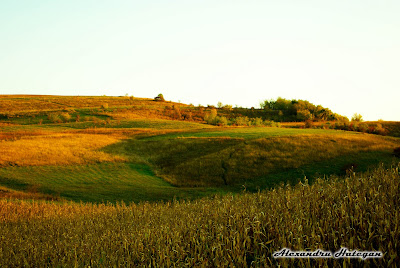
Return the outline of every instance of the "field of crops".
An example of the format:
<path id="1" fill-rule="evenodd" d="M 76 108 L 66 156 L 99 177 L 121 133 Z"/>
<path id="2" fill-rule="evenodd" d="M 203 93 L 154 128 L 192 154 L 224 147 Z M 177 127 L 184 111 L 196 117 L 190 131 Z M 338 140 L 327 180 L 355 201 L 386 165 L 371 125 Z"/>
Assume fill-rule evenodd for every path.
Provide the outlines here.
<path id="1" fill-rule="evenodd" d="M 0 200 L 0 267 L 22 266 L 27 267 L 89 267 L 137 266 L 240 267 L 267 267 L 280 265 L 284 267 L 343 267 L 348 266 L 395 267 L 399 264 L 400 218 L 399 210 L 400 190 L 399 165 L 389 169 L 379 168 L 371 173 L 351 175 L 344 179 L 317 180 L 312 186 L 303 181 L 294 187 L 287 186 L 257 193 L 244 193 L 235 196 L 229 195 L 192 201 L 177 201 L 164 203 L 120 204 L 115 205 L 13 201 Z M 274 259 L 271 254 L 282 249 L 336 251 L 342 247 L 367 251 L 381 251 L 384 258 L 363 260 L 359 258 L 323 259 Z"/>

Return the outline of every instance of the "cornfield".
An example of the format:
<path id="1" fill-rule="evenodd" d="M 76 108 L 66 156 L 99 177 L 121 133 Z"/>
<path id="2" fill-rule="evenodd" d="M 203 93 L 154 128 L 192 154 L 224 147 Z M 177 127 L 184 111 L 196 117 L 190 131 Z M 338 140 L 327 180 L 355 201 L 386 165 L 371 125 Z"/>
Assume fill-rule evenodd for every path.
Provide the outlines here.
<path id="1" fill-rule="evenodd" d="M 220 196 L 192 201 L 176 201 L 163 203 L 117 204 L 93 204 L 37 201 L 0 200 L 0 267 L 111 267 L 115 266 L 198 267 L 269 267 L 279 265 L 285 267 L 324 267 L 363 266 L 395 267 L 399 266 L 400 238 L 400 164 L 389 169 L 382 166 L 371 172 L 360 174 L 349 173 L 346 178 L 319 179 L 311 185 L 304 181 L 294 186 L 281 186 L 269 191 Z M 342 247 L 367 251 L 382 251 L 383 257 L 379 259 L 314 259 L 310 258 L 296 259 L 276 259 L 271 255 L 283 248 L 295 250 L 322 250 L 334 252 Z"/>

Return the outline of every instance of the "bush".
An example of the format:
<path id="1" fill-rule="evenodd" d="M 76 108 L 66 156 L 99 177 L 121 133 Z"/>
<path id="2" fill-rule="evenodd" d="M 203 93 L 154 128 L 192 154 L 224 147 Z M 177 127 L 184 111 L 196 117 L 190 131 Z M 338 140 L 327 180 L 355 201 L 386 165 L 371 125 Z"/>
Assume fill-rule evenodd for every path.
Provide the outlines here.
<path id="1" fill-rule="evenodd" d="M 387 134 L 387 130 L 384 128 L 383 127 L 379 122 L 375 128 L 374 133 L 377 134 L 381 135 L 385 135 Z"/>
<path id="2" fill-rule="evenodd" d="M 217 110 L 215 108 L 211 109 L 208 113 L 207 111 L 204 117 L 204 119 L 207 123 L 212 124 L 214 121 L 217 115 Z"/>
<path id="3" fill-rule="evenodd" d="M 359 114 L 355 113 L 352 118 L 351 121 L 354 121 L 359 122 L 363 121 L 362 116 L 363 115 Z"/>
<path id="4" fill-rule="evenodd" d="M 297 111 L 296 119 L 297 118 L 299 120 L 304 121 L 311 120 L 313 119 L 313 115 L 311 114 L 309 110 L 301 110 Z"/>
<path id="5" fill-rule="evenodd" d="M 362 132 L 367 132 L 368 130 L 368 125 L 363 123 L 362 123 L 358 125 L 357 131 Z"/>
<path id="6" fill-rule="evenodd" d="M 228 119 L 225 117 L 223 116 L 219 117 L 221 116 L 216 116 L 213 123 L 215 125 L 221 126 L 225 126 L 228 125 Z"/>
<path id="7" fill-rule="evenodd" d="M 61 119 L 65 122 L 67 122 L 71 119 L 71 115 L 68 113 L 63 113 L 60 115 Z"/>
<path id="8" fill-rule="evenodd" d="M 310 120 L 306 120 L 304 124 L 304 127 L 307 128 L 312 128 L 313 126 L 313 122 Z"/>
<path id="9" fill-rule="evenodd" d="M 181 117 L 181 112 L 179 106 L 175 106 L 174 104 L 173 108 L 174 112 L 173 118 L 176 119 L 181 119 L 182 115 Z"/>
<path id="10" fill-rule="evenodd" d="M 189 120 L 189 121 L 193 120 L 192 113 L 193 112 L 189 111 L 187 112 L 182 114 L 183 119 L 185 120 Z"/>
<path id="11" fill-rule="evenodd" d="M 49 114 L 48 116 L 48 120 L 49 120 L 54 123 L 61 123 L 62 121 L 59 116 L 60 115 L 56 114 L 52 113 L 54 114 Z"/>
<path id="12" fill-rule="evenodd" d="M 264 122 L 263 121 L 261 118 L 254 118 L 251 123 L 253 126 L 262 126 Z"/>
<path id="13" fill-rule="evenodd" d="M 233 120 L 233 124 L 237 125 L 238 126 L 247 126 L 251 125 L 251 122 L 247 116 L 245 117 L 237 117 Z"/>

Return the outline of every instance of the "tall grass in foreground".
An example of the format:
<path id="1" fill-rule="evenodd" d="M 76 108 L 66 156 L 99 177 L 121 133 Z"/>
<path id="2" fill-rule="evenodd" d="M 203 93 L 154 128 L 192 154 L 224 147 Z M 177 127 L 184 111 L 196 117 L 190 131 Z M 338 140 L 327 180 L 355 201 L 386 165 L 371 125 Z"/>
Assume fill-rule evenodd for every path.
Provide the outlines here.
<path id="1" fill-rule="evenodd" d="M 317 180 L 312 186 L 305 183 L 293 187 L 285 186 L 256 194 L 244 193 L 240 195 L 209 198 L 189 202 L 185 201 L 166 203 L 119 205 L 31 202 L 0 200 L 0 266 L 51 267 L 60 266 L 75 267 L 92 266 L 96 267 L 127 266 L 165 266 L 244 267 L 248 266 L 263 267 L 276 265 L 310 267 L 318 266 L 339 267 L 349 264 L 356 266 L 366 266 L 395 267 L 399 265 L 400 237 L 400 185 L 399 166 L 386 170 L 382 167 L 370 173 L 349 176 L 344 179 Z M 294 250 L 312 250 L 321 249 L 335 251 L 343 247 L 361 250 L 378 250 L 383 252 L 383 258 L 362 260 L 356 259 L 274 259 L 271 254 L 285 247 Z"/>

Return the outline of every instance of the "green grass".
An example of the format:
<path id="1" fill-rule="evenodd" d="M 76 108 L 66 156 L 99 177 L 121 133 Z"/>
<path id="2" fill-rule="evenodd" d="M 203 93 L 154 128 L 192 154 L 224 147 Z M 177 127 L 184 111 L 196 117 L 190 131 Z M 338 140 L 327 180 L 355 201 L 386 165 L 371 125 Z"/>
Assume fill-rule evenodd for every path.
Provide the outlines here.
<path id="1" fill-rule="evenodd" d="M 309 178 L 333 174 L 344 175 L 346 168 L 356 164 L 357 170 L 364 171 L 375 166 L 380 162 L 391 163 L 393 148 L 400 145 L 398 138 L 331 130 L 309 129 L 251 128 L 203 129 L 174 129 L 182 132 L 149 137 L 134 136 L 100 149 L 108 154 L 124 156 L 128 163 L 105 163 L 83 166 L 11 167 L 0 169 L 0 185 L 19 190 L 26 190 L 35 185 L 42 193 L 58 195 L 74 201 L 97 202 L 114 202 L 121 200 L 128 202 L 167 200 L 175 198 L 198 198 L 209 194 L 242 191 L 244 185 L 250 190 L 269 188 L 282 182 L 295 183 L 307 176 Z M 174 125 L 175 121 L 156 120 L 151 122 L 137 121 L 142 128 L 158 126 L 167 128 Z"/>
<path id="2" fill-rule="evenodd" d="M 331 159 L 310 163 L 297 168 L 289 168 L 274 172 L 251 180 L 244 183 L 244 187 L 249 191 L 256 191 L 260 189 L 272 188 L 283 183 L 293 185 L 305 179 L 307 179 L 309 183 L 313 183 L 316 178 L 327 177 L 333 175 L 340 176 L 344 176 L 349 172 L 367 172 L 374 169 L 380 164 L 386 167 L 388 167 L 399 161 L 389 153 L 380 151 L 373 151 L 371 152 L 362 152 L 343 155 Z"/>
<path id="3" fill-rule="evenodd" d="M 103 163 L 99 164 L 78 166 L 47 166 L 25 167 L 10 167 L 0 169 L 0 184 L 9 188 L 17 190 L 28 190 L 33 188 L 43 193 L 56 195 L 73 201 L 94 202 L 116 202 L 122 200 L 126 202 L 157 201 L 185 198 L 192 199 L 220 192 L 219 190 L 210 188 L 206 189 L 181 188 L 175 187 L 155 176 L 152 170 L 147 166 L 142 164 L 120 163 Z"/>
<path id="4" fill-rule="evenodd" d="M 311 130 L 268 128 L 240 128 L 223 131 L 171 134 L 148 137 L 141 139 L 128 141 L 124 148 L 128 155 L 135 155 L 151 165 L 161 177 L 175 185 L 182 186 L 232 186 L 236 188 L 247 183 L 254 186 L 258 184 L 261 188 L 272 185 L 276 182 L 289 179 L 293 174 L 284 174 L 289 170 L 300 170 L 305 166 L 311 167 L 312 172 L 306 174 L 340 174 L 345 166 L 359 160 L 357 166 L 364 167 L 370 167 L 382 160 L 387 161 L 392 159 L 392 149 L 400 144 L 400 140 L 395 138 L 330 130 Z M 364 159 L 363 154 L 370 154 L 377 158 L 373 161 L 368 158 Z M 279 178 L 274 180 L 275 175 Z M 332 168 L 327 169 L 326 165 Z M 283 174 L 287 178 L 282 178 Z"/>
<path id="5" fill-rule="evenodd" d="M 312 129 L 300 129 L 288 128 L 266 127 L 238 127 L 236 128 L 226 128 L 208 129 L 200 131 L 185 133 L 177 133 L 162 135 L 154 136 L 146 138 L 146 140 L 160 140 L 164 139 L 187 138 L 213 138 L 224 137 L 244 139 L 251 139 L 266 138 L 271 137 L 292 135 L 307 134 L 345 134 L 356 135 L 361 133 L 334 130 Z"/>
<path id="6" fill-rule="evenodd" d="M 156 129 L 192 129 L 215 128 L 209 125 L 199 123 L 191 122 L 180 121 L 157 119 L 135 119 L 133 120 L 114 120 L 110 121 L 110 124 L 95 124 L 92 122 L 64 123 L 64 127 L 68 127 L 72 128 L 83 129 L 96 126 L 98 127 L 111 128 L 133 128 Z"/>

